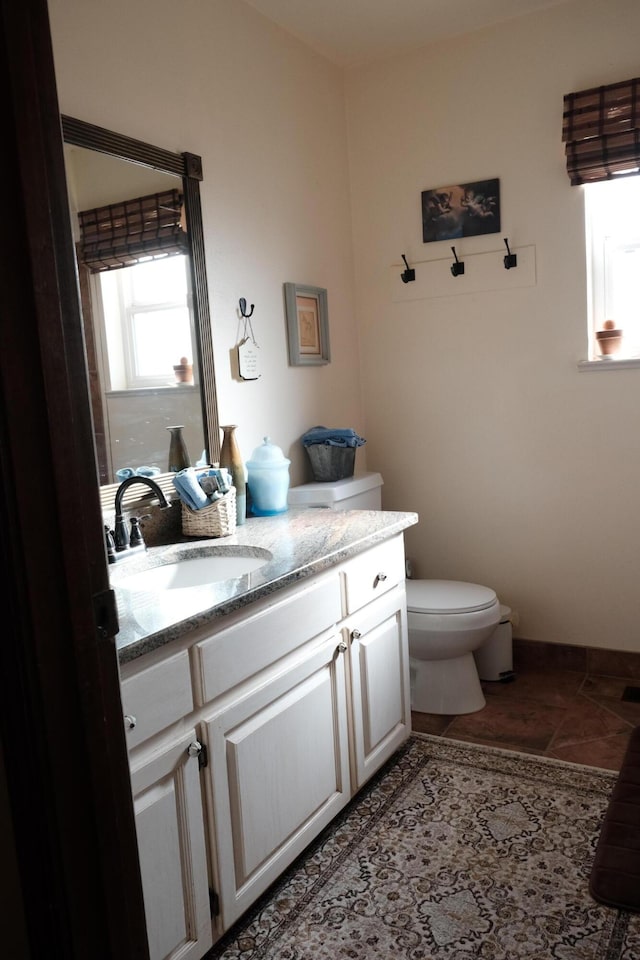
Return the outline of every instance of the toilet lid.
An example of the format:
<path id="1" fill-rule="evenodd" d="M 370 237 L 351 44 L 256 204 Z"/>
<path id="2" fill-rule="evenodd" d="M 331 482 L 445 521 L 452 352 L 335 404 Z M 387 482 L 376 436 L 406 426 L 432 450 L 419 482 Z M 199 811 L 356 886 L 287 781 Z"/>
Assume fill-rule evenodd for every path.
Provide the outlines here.
<path id="1" fill-rule="evenodd" d="M 469 613 L 487 609 L 497 602 L 496 593 L 490 588 L 480 585 L 466 582 L 443 580 L 406 580 L 407 602 L 408 611 L 419 613 L 433 613 L 442 614 Z"/>

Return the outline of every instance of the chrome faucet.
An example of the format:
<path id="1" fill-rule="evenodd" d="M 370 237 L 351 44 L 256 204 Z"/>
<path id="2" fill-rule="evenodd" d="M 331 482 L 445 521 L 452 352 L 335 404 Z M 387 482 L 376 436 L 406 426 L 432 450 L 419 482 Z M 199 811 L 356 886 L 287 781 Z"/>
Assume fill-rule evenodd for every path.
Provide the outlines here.
<path id="1" fill-rule="evenodd" d="M 133 476 L 124 480 L 117 489 L 115 500 L 115 518 L 113 535 L 115 551 L 120 553 L 130 547 L 130 537 L 125 520 L 122 513 L 122 502 L 124 494 L 129 487 L 137 483 L 143 484 L 152 490 L 160 504 L 161 508 L 169 508 L 171 504 L 158 484 L 150 478 L 143 476 Z M 143 543 L 139 544 L 144 547 Z"/>

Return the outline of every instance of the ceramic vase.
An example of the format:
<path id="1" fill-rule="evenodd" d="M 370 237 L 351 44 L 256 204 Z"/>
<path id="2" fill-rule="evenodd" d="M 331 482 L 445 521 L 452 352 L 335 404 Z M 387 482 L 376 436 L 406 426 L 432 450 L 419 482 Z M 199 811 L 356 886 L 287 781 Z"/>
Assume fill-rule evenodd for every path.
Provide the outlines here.
<path id="1" fill-rule="evenodd" d="M 227 425 L 221 427 L 223 434 L 220 456 L 220 466 L 229 469 L 236 492 L 236 522 L 238 526 L 244 524 L 246 519 L 246 474 L 236 436 L 237 425 Z"/>
<path id="2" fill-rule="evenodd" d="M 284 457 L 281 448 L 271 443 L 270 438 L 265 436 L 263 444 L 255 449 L 250 460 L 246 463 L 248 474 L 247 484 L 251 500 L 251 512 L 256 516 L 270 516 L 288 511 L 287 497 L 289 485 L 289 470 L 290 460 Z"/>
<path id="3" fill-rule="evenodd" d="M 188 453 L 182 433 L 183 425 L 167 427 L 171 435 L 170 440 L 168 466 L 168 472 L 178 472 L 191 466 Z"/>

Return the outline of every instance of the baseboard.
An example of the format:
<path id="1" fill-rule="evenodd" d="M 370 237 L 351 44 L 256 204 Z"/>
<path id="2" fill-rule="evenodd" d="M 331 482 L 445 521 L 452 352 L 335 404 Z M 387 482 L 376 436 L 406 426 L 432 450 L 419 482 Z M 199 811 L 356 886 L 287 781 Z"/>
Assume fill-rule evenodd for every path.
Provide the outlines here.
<path id="1" fill-rule="evenodd" d="M 548 670 L 558 669 L 578 671 L 585 674 L 640 679 L 640 653 L 577 646 L 544 642 L 526 639 L 513 638 L 513 652 L 514 670 L 529 668 Z"/>

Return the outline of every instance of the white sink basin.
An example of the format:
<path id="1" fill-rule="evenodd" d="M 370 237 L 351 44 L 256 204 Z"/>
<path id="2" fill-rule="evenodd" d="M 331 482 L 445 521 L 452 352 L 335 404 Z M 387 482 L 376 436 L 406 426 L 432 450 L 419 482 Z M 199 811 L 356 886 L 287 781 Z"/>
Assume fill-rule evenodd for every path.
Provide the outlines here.
<path id="1" fill-rule="evenodd" d="M 255 552 L 203 555 L 180 559 L 174 562 L 168 562 L 144 571 L 122 578 L 118 585 L 122 589 L 135 592 L 157 592 L 203 586 L 244 576 L 258 569 L 272 558 L 268 551 L 262 549 L 259 556 Z"/>

